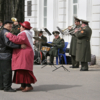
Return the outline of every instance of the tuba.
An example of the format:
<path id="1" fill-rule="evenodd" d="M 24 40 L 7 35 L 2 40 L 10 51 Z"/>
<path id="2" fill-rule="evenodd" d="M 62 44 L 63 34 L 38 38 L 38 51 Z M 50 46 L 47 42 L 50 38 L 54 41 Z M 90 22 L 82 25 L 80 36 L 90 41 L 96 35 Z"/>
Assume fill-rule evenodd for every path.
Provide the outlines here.
<path id="1" fill-rule="evenodd" d="M 17 21 L 17 18 L 13 17 L 10 19 L 14 22 Z"/>

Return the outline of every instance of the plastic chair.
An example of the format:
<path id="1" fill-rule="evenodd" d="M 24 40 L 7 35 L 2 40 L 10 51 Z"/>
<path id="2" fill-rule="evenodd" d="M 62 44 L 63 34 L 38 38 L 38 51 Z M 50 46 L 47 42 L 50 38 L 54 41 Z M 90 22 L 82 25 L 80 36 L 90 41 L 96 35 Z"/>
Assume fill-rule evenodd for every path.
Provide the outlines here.
<path id="1" fill-rule="evenodd" d="M 65 53 L 62 54 L 63 53 L 59 53 L 60 48 L 59 50 L 58 48 L 58 56 L 57 58 L 56 56 L 56 63 L 58 66 L 58 58 L 59 56 L 60 64 L 61 62 L 61 56 L 65 57 L 64 58 L 65 64 L 67 64 L 66 54 L 65 56 L 67 45 L 68 47 L 68 42 L 65 42 L 65 47 L 64 45 L 63 52 Z"/>

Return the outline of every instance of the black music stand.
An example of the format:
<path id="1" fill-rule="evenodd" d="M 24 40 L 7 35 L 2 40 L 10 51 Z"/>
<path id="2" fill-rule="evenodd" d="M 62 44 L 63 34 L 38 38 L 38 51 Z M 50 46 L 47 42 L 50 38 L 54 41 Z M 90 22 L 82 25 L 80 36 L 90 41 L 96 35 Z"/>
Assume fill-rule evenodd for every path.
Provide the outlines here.
<path id="1" fill-rule="evenodd" d="M 48 33 L 49 37 L 49 43 L 50 41 L 50 36 L 52 35 L 48 29 L 46 28 L 43 29 Z"/>
<path id="2" fill-rule="evenodd" d="M 64 35 L 63 31 L 57 26 L 57 28 L 60 32 L 63 36 Z"/>
<path id="3" fill-rule="evenodd" d="M 62 61 L 62 65 L 59 67 L 54 69 L 53 71 L 55 71 L 60 68 L 62 67 L 64 70 L 70 72 L 68 69 L 63 66 L 63 59 Z M 63 56 L 62 55 L 62 57 L 63 57 Z"/>

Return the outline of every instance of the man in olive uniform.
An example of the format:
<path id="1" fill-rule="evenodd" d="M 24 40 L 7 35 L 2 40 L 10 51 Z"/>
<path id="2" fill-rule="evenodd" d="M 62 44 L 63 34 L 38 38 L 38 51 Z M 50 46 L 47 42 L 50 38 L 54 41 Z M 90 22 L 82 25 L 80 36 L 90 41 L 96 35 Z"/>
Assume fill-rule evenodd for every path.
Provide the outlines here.
<path id="1" fill-rule="evenodd" d="M 69 53 L 71 56 L 72 62 L 72 66 L 69 68 L 79 68 L 79 62 L 75 60 L 76 58 L 76 52 L 77 38 L 73 35 L 71 33 L 72 37 L 70 47 Z M 80 28 L 81 24 L 80 26 L 80 18 L 79 20 L 76 16 L 75 18 L 74 16 L 75 22 L 76 27 L 74 29 L 69 26 L 69 28 L 68 26 L 69 31 L 77 30 L 75 29 Z M 74 32 L 75 34 L 75 31 Z"/>
<path id="2" fill-rule="evenodd" d="M 77 36 L 77 41 L 76 56 L 76 61 L 82 62 L 81 63 L 81 67 L 80 71 L 88 71 L 88 62 L 92 61 L 91 60 L 91 56 L 90 41 L 92 33 L 92 31 L 88 24 L 89 22 L 85 20 L 81 20 L 82 22 L 81 28 L 82 27 L 80 31 L 75 34 L 76 38 Z"/>
<path id="3" fill-rule="evenodd" d="M 53 34 L 55 38 L 54 39 L 52 43 L 51 42 L 52 47 L 49 52 L 50 58 L 50 65 L 53 65 L 54 57 L 57 57 L 58 55 L 58 49 L 60 49 L 59 52 L 62 53 L 63 53 L 63 49 L 65 45 L 64 43 L 64 39 L 60 38 L 59 34 L 61 34 L 57 31 L 53 31 Z"/>
<path id="4" fill-rule="evenodd" d="M 13 24 L 12 31 L 11 30 L 12 34 L 17 35 L 18 35 L 19 32 L 20 34 L 20 26 L 17 20 L 16 21 L 15 20 Z"/>
<path id="5" fill-rule="evenodd" d="M 1 20 L 0 23 L 0 33 L 3 28 L 3 24 Z"/>
<path id="6" fill-rule="evenodd" d="M 43 34 L 43 30 L 39 30 L 39 35 L 38 33 L 39 38 L 40 38 L 45 42 L 40 43 L 40 50 L 44 44 L 45 45 L 46 42 L 47 44 L 47 39 Z M 33 45 L 34 44 L 38 49 L 39 47 L 39 41 L 34 41 Z"/>

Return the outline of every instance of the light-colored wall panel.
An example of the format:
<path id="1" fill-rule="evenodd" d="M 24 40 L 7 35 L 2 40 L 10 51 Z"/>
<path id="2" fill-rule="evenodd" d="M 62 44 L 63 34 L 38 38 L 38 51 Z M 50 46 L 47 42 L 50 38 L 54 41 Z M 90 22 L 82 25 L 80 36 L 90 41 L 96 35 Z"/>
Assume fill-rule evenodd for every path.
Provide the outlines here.
<path id="1" fill-rule="evenodd" d="M 59 14 L 64 14 L 64 9 L 59 9 Z"/>
<path id="2" fill-rule="evenodd" d="M 92 52 L 91 51 L 92 54 L 98 56 L 96 57 L 100 57 L 99 55 L 100 51 L 100 50 L 99 46 L 91 46 Z"/>
<path id="3" fill-rule="evenodd" d="M 100 13 L 100 6 L 93 6 L 92 11 L 92 13 Z"/>
<path id="4" fill-rule="evenodd" d="M 30 0 L 25 0 L 25 5 L 27 5 L 27 1 L 28 1 Z"/>
<path id="5" fill-rule="evenodd" d="M 92 19 L 93 21 L 100 20 L 100 14 L 93 14 Z"/>
<path id="6" fill-rule="evenodd" d="M 100 4 L 100 0 L 92 0 L 93 5 L 96 5 Z"/>
<path id="7" fill-rule="evenodd" d="M 35 10 L 33 11 L 32 12 L 32 16 L 37 16 L 37 11 Z"/>
<path id="8" fill-rule="evenodd" d="M 98 46 L 100 45 L 100 38 L 93 38 L 92 37 L 91 42 L 94 47 L 95 45 Z"/>
<path id="9" fill-rule="evenodd" d="M 25 8 L 24 10 L 26 13 L 27 9 L 27 5 L 25 5 Z"/>
<path id="10" fill-rule="evenodd" d="M 24 12 L 25 17 L 27 17 L 27 12 Z"/>
<path id="11" fill-rule="evenodd" d="M 92 22 L 92 28 L 95 29 L 99 29 L 100 27 L 100 22 Z"/>
<path id="12" fill-rule="evenodd" d="M 36 23 L 37 22 L 37 18 L 25 18 L 27 21 L 35 23 L 34 22 Z"/>
<path id="13" fill-rule="evenodd" d="M 62 7 L 64 7 L 64 2 L 59 2 L 58 4 L 60 9 L 61 6 Z"/>
<path id="14" fill-rule="evenodd" d="M 32 5 L 32 10 L 37 10 L 37 5 Z"/>
<path id="15" fill-rule="evenodd" d="M 100 37 L 100 30 L 92 30 L 92 37 Z"/>
<path id="16" fill-rule="evenodd" d="M 62 15 L 59 15 L 58 19 L 60 20 L 58 21 L 66 21 L 66 16 Z"/>
<path id="17" fill-rule="evenodd" d="M 62 29 L 64 29 L 64 26 L 67 24 L 65 23 L 58 23 L 58 26 Z"/>
<path id="18" fill-rule="evenodd" d="M 36 24 L 31 24 L 31 25 L 33 28 L 38 28 L 36 26 L 38 25 Z"/>
<path id="19" fill-rule="evenodd" d="M 30 0 L 32 1 L 32 5 L 35 4 L 37 4 L 37 0 Z"/>
<path id="20" fill-rule="evenodd" d="M 86 19 L 86 18 L 87 14 L 86 16 L 87 12 L 86 14 L 87 10 L 87 0 L 78 0 L 78 17 L 81 19 Z M 70 10 L 69 9 L 69 11 L 70 11 Z"/>

